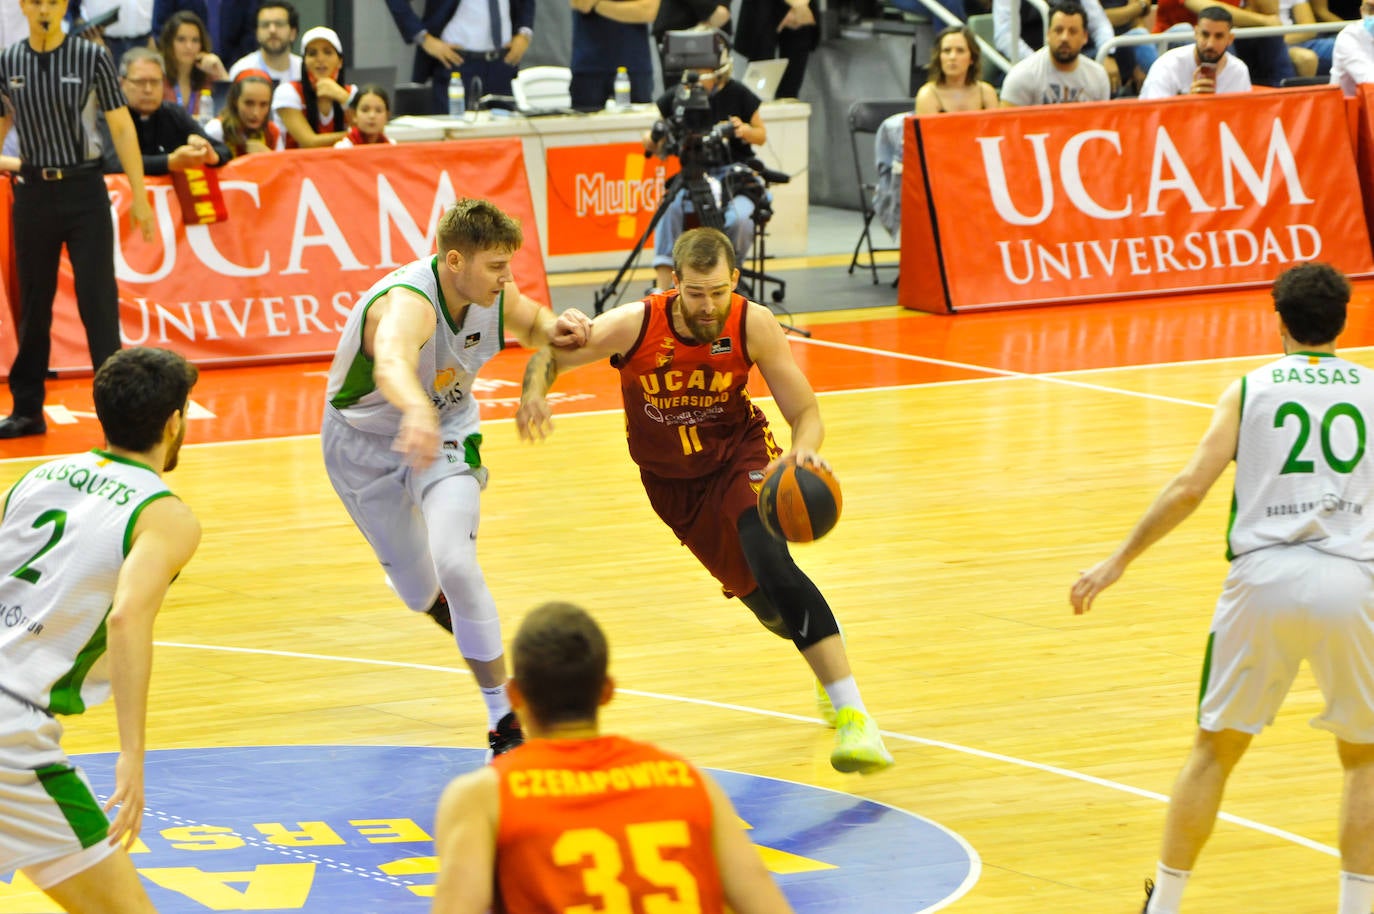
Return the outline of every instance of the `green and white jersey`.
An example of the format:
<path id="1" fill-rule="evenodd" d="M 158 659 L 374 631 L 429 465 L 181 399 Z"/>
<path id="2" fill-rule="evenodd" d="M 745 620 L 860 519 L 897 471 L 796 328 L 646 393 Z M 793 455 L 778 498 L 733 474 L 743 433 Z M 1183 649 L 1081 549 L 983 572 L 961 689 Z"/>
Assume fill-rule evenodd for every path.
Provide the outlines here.
<path id="1" fill-rule="evenodd" d="M 106 657 L 106 619 L 138 516 L 148 503 L 172 493 L 151 467 L 99 450 L 47 462 L 24 475 L 7 494 L 0 530 L 0 688 L 54 714 L 77 714 L 109 697 L 110 687 Z"/>
<path id="2" fill-rule="evenodd" d="M 347 319 L 328 376 L 327 401 L 355 429 L 390 437 L 398 433 L 401 414 L 377 389 L 373 375 L 374 361 L 363 352 L 363 332 L 367 311 L 378 298 L 395 287 L 409 288 L 429 301 L 435 312 L 435 333 L 420 349 L 417 372 L 419 382 L 438 410 L 442 436 L 459 441 L 476 432 L 479 424 L 479 408 L 471 393 L 478 370 L 504 347 L 503 294 L 492 307 L 473 304 L 465 309 L 462 326 L 456 325 L 447 308 L 437 275 L 437 257 L 431 256 L 399 268 L 375 283 Z"/>
<path id="3" fill-rule="evenodd" d="M 1326 553 L 1364 561 L 1374 560 L 1374 461 L 1369 453 L 1369 431 L 1374 420 L 1374 372 L 1334 355 L 1297 352 L 1250 373 L 1242 379 L 1241 410 L 1233 501 L 1228 537 L 1228 559 L 1275 544 L 1305 544 Z"/>

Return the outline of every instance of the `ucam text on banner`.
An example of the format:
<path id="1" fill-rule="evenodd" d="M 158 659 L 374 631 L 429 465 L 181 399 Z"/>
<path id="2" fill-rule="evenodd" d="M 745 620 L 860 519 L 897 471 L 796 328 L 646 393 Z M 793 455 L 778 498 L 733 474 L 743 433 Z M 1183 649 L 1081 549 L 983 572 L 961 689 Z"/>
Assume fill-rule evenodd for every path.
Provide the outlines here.
<path id="1" fill-rule="evenodd" d="M 1294 263 L 1322 259 L 1353 275 L 1374 271 L 1341 93 L 1326 88 L 1212 97 L 1035 108 L 917 118 L 908 145 L 903 206 L 902 305 L 927 310 L 958 310 L 1099 299 L 1267 283 Z"/>
<path id="2" fill-rule="evenodd" d="M 121 302 L 121 325 L 125 344 L 169 347 L 202 364 L 323 356 L 332 354 L 345 319 L 366 289 L 389 270 L 435 251 L 438 218 L 459 197 L 487 198 L 521 222 L 526 240 L 513 259 L 514 278 L 523 292 L 547 304 L 549 295 L 520 141 L 503 139 L 260 154 L 229 162 L 218 174 L 230 218 L 217 224 L 185 226 L 169 178 L 148 179 L 159 235 L 150 245 L 130 226 L 128 183 L 122 175 L 107 176 L 117 231 L 114 255 Z M 84 333 L 77 314 L 70 265 L 64 257 L 54 317 L 52 367 L 57 370 L 90 368 Z"/>

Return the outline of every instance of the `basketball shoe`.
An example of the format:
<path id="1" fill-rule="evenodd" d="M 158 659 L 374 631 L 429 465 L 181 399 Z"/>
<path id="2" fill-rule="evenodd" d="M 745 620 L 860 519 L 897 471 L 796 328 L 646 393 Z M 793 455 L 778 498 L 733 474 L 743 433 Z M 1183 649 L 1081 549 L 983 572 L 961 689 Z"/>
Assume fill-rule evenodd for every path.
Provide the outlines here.
<path id="1" fill-rule="evenodd" d="M 836 711 L 824 687 L 819 680 L 815 680 L 816 703 L 819 716 L 828 727 L 835 728 L 837 718 Z"/>
<path id="2" fill-rule="evenodd" d="M 1154 881 L 1147 878 L 1144 883 L 1146 892 L 1145 903 L 1142 909 L 1142 914 L 1144 914 L 1148 911 L 1150 899 L 1153 893 L 1154 885 Z"/>
<path id="3" fill-rule="evenodd" d="M 497 724 L 495 728 L 488 733 L 489 748 L 488 761 L 494 756 L 503 754 L 512 750 L 524 743 L 523 733 L 515 713 L 511 711 L 504 715 Z"/>
<path id="4" fill-rule="evenodd" d="M 883 770 L 893 764 L 893 758 L 884 746 L 878 726 L 870 716 L 856 708 L 847 706 L 839 709 L 836 716 L 836 732 L 834 744 L 830 757 L 831 766 L 840 772 L 868 774 Z"/>

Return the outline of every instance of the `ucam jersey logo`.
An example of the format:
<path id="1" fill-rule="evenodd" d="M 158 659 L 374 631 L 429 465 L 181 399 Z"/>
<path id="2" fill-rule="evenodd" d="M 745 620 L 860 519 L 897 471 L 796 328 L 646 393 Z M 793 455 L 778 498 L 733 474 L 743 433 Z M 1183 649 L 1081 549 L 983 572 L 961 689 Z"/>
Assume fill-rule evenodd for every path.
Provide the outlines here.
<path id="1" fill-rule="evenodd" d="M 164 914 L 199 914 L 206 911 L 304 912 L 308 914 L 423 914 L 430 909 L 437 867 L 433 848 L 434 812 L 440 792 L 451 778 L 483 765 L 484 751 L 473 749 L 398 747 L 304 746 L 153 751 L 146 758 L 147 812 L 132 858 L 157 909 Z M 768 867 L 799 914 L 822 914 L 861 909 L 867 914 L 913 914 L 941 909 L 971 889 L 981 868 L 976 854 L 962 838 L 933 822 L 869 800 L 799 784 L 730 772 L 710 771 L 729 795 Z M 21 874 L 0 874 L 0 914 L 57 914 L 62 911 Z M 111 792 L 116 753 L 75 757 L 102 801 Z"/>

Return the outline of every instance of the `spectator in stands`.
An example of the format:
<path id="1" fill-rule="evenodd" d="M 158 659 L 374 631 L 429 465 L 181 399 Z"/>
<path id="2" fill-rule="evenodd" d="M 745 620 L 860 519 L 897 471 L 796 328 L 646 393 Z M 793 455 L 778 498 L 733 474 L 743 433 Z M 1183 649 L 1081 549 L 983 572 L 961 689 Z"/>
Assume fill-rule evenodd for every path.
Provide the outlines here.
<path id="1" fill-rule="evenodd" d="M 1189 94 L 1248 92 L 1251 88 L 1248 66 L 1241 58 L 1226 53 L 1234 41 L 1231 14 L 1222 6 L 1212 6 L 1200 11 L 1195 29 L 1195 45 L 1173 49 L 1160 56 L 1150 69 L 1139 94 L 1140 99 L 1157 99 Z"/>
<path id="2" fill-rule="evenodd" d="M 161 31 L 158 46 L 163 58 L 166 83 L 164 90 L 164 99 L 181 106 L 194 116 L 198 112 L 201 90 L 208 88 L 212 82 L 229 78 L 224 65 L 214 53 L 205 24 L 195 13 L 182 11 L 169 16 Z"/>
<path id="3" fill-rule="evenodd" d="M 1148 35 L 1152 30 L 1154 9 L 1151 0 L 1102 0 L 1104 13 L 1113 27 L 1115 36 Z M 1131 85 L 1137 92 L 1158 54 L 1158 46 L 1151 44 L 1117 48 L 1113 55 L 1118 65 L 1121 83 Z"/>
<path id="4" fill-rule="evenodd" d="M 530 45 L 535 11 L 535 0 L 496 0 L 495 7 L 500 14 L 500 22 L 493 22 L 490 13 L 492 1 L 461 3 L 457 0 L 425 0 L 422 14 L 417 17 L 408 0 L 385 0 L 403 38 L 417 47 L 412 80 L 419 83 L 430 82 L 432 89 L 431 109 L 434 114 L 448 112 L 447 89 L 452 70 L 459 71 L 464 82 L 469 106 L 485 94 L 510 95 L 517 67 Z"/>
<path id="5" fill-rule="evenodd" d="M 385 134 L 385 127 L 389 121 L 391 112 L 389 94 L 377 85 L 365 85 L 358 90 L 350 106 L 352 113 L 352 125 L 345 136 L 336 143 L 336 149 L 373 144 L 395 144 L 395 140 Z"/>
<path id="6" fill-rule="evenodd" d="M 1331 71 L 1336 34 L 1332 33 L 1320 33 L 1298 32 L 1284 36 L 1289 44 L 1312 51 L 1316 58 L 1316 73 L 1304 73 L 1298 61 L 1294 62 L 1299 75 L 1327 75 Z M 1319 22 L 1344 21 L 1330 12 L 1326 0 L 1279 0 L 1279 18 L 1284 25 L 1305 25 Z"/>
<path id="7" fill-rule="evenodd" d="M 1338 33 L 1334 44 L 1331 83 L 1339 86 L 1347 96 L 1357 95 L 1357 85 L 1363 83 L 1374 83 L 1374 0 L 1363 0 L 1360 6 L 1361 20 L 1351 23 Z"/>
<path id="8" fill-rule="evenodd" d="M 267 72 L 260 70 L 244 70 L 236 76 L 226 98 L 223 112 L 206 125 L 205 132 L 211 139 L 224 142 L 234 157 L 255 153 L 285 149 L 283 131 L 271 119 L 271 103 L 273 95 L 273 81 Z"/>
<path id="9" fill-rule="evenodd" d="M 653 100 L 653 66 L 649 29 L 659 9 L 660 0 L 570 0 L 572 9 L 571 78 L 570 89 L 572 108 L 584 111 L 601 110 L 614 93 L 614 82 L 618 67 L 625 67 L 630 80 L 631 102 L 646 103 Z"/>
<path id="10" fill-rule="evenodd" d="M 152 34 L 160 35 L 170 19 L 178 13 L 192 13 L 205 25 L 209 37 L 205 44 L 206 48 L 217 47 L 220 22 L 220 8 L 224 0 L 155 0 L 152 15 Z"/>
<path id="11" fill-rule="evenodd" d="M 1046 44 L 1039 12 L 1027 0 L 992 0 L 992 14 L 994 18 L 994 44 L 1001 53 L 1016 62 L 1029 57 Z M 1077 0 L 1076 5 L 1082 8 L 1085 36 L 1085 46 L 1083 50 L 1086 56 L 1095 58 L 1096 49 L 1103 46 L 1114 37 L 1113 25 L 1103 8 L 1101 0 Z M 1014 51 L 1011 29 L 1011 2 L 1019 2 L 1021 34 Z M 1119 84 L 1119 69 L 1114 57 L 1109 56 L 1102 66 L 1106 69 L 1112 90 Z M 1051 17 L 1055 4 L 1051 4 Z"/>
<path id="12" fill-rule="evenodd" d="M 967 26 L 955 26 L 944 29 L 937 37 L 929 65 L 927 82 L 918 90 L 915 99 L 915 114 L 926 114 L 997 108 L 998 102 L 996 90 L 988 83 L 980 80 L 981 52 L 973 34 Z"/>
<path id="13" fill-rule="evenodd" d="M 245 70 L 264 70 L 276 82 L 299 81 L 302 77 L 302 57 L 292 52 L 292 47 L 298 35 L 300 13 L 286 0 L 269 0 L 257 9 L 256 28 L 257 49 L 235 61 L 229 72 L 232 79 Z"/>
<path id="14" fill-rule="evenodd" d="M 260 0 L 221 0 L 220 23 L 217 46 L 222 59 L 226 61 L 236 61 L 245 56 L 250 55 L 259 44 L 256 28 Z"/>
<path id="15" fill-rule="evenodd" d="M 302 38 L 304 79 L 279 84 L 273 96 L 272 109 L 287 131 L 286 148 L 332 146 L 343 138 L 348 128 L 346 107 L 353 99 L 357 89 L 345 82 L 341 41 L 333 30 L 325 27 L 315 27 L 308 30 Z"/>
<path id="16" fill-rule="evenodd" d="M 1101 64 L 1081 53 L 1088 39 L 1085 9 L 1075 0 L 1063 0 L 1051 7 L 1047 45 L 1015 64 L 1005 78 L 1002 89 L 1001 103 L 1003 107 L 1070 103 L 1108 100 L 1111 95 L 1110 78 Z"/>
<path id="17" fill-rule="evenodd" d="M 749 60 L 772 59 L 779 56 L 789 61 L 776 89 L 777 98 L 795 98 L 799 96 L 809 56 L 819 43 L 815 0 L 741 0 L 736 31 L 735 50 Z M 940 0 L 947 8 L 957 8 L 956 14 L 961 20 L 966 19 L 961 0 Z M 901 7 L 903 2 L 915 2 L 915 0 L 894 0 L 894 5 Z"/>
<path id="18" fill-rule="evenodd" d="M 666 32 L 701 28 L 717 29 L 725 33 L 731 32 L 731 3 L 727 0 L 661 0 L 658 13 L 651 28 L 651 33 L 661 52 Z M 683 71 L 660 66 L 665 89 L 670 90 L 680 82 Z"/>
<path id="19" fill-rule="evenodd" d="M 717 39 L 721 62 L 719 68 L 699 70 L 700 83 L 708 93 L 712 124 L 730 123 L 733 132 L 726 142 L 730 161 L 734 163 L 747 161 L 754 156 L 752 147 L 767 142 L 767 132 L 760 111 L 760 100 L 744 85 L 730 78 L 732 65 L 729 47 L 722 39 Z M 724 231 L 730 237 L 740 260 L 751 249 L 754 230 L 753 215 L 756 206 L 753 197 L 723 186 L 721 180 L 732 169 L 729 163 L 708 168 L 708 183 L 724 218 Z M 684 188 L 668 205 L 655 231 L 653 264 L 658 288 L 664 290 L 674 288 L 672 247 L 686 226 L 688 213 L 698 218 Z M 645 152 L 657 155 L 664 154 L 667 137 L 656 141 L 651 133 L 646 132 L 643 137 Z M 670 115 L 678 87 L 671 87 L 656 102 L 665 120 Z M 741 189 L 752 190 L 754 185 L 745 185 Z"/>
<path id="20" fill-rule="evenodd" d="M 162 98 L 163 60 L 157 52 L 147 48 L 133 48 L 126 52 L 120 63 L 121 85 L 128 102 L 138 140 L 145 175 L 162 175 L 191 168 L 216 167 L 229 160 L 230 152 L 223 143 L 211 140 L 185 109 Z M 122 170 L 117 159 L 107 158 L 104 165 L 107 172 Z"/>
<path id="21" fill-rule="evenodd" d="M 1316 55 L 1307 49 L 1288 45 L 1279 35 L 1265 38 L 1242 38 L 1236 42 L 1231 52 L 1246 62 L 1252 81 L 1258 85 L 1277 86 L 1285 79 L 1297 75 L 1294 60 L 1302 60 L 1304 69 L 1315 73 Z M 1229 12 L 1236 28 L 1280 25 L 1277 0 L 1241 0 L 1243 6 L 1212 0 L 1158 0 L 1155 32 L 1170 30 L 1181 32 L 1196 26 L 1198 12 L 1218 4 Z"/>

